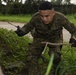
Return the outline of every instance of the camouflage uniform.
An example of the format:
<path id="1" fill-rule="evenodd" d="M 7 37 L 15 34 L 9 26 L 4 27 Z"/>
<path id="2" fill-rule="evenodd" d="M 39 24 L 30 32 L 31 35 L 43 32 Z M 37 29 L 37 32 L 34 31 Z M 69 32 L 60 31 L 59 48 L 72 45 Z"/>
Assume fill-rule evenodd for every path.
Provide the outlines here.
<path id="1" fill-rule="evenodd" d="M 26 66 L 29 74 L 25 74 L 28 75 L 44 75 L 45 71 L 44 70 L 43 74 L 39 73 L 40 71 L 39 72 L 40 68 L 39 70 L 38 60 L 41 56 L 41 54 L 43 50 L 45 45 L 43 44 L 40 43 L 44 41 L 45 41 L 53 43 L 62 43 L 63 41 L 63 32 L 62 34 L 63 27 L 66 29 L 72 34 L 76 36 L 76 28 L 73 24 L 69 22 L 67 18 L 62 14 L 58 12 L 55 13 L 57 14 L 55 14 L 52 22 L 48 24 L 47 25 L 43 23 L 40 17 L 38 11 L 27 24 L 22 27 L 22 32 L 23 30 L 24 34 L 26 34 L 30 31 L 34 30 L 33 35 L 32 33 L 33 37 L 33 41 L 32 44 L 29 48 L 26 54 L 27 54 L 26 57 L 26 62 L 27 62 Z M 61 59 L 61 56 L 60 51 L 61 47 L 59 46 L 54 46 L 48 45 L 49 49 L 48 55 L 49 54 L 50 56 L 53 51 L 55 53 L 54 66 L 53 70 L 54 72 Z M 55 74 L 51 74 L 49 75 L 53 75 Z"/>

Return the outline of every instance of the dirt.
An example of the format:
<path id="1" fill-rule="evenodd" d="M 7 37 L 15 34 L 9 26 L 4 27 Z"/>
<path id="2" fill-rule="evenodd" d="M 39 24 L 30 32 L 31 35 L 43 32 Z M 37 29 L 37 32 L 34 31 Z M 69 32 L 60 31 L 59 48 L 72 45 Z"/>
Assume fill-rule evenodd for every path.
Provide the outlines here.
<path id="1" fill-rule="evenodd" d="M 0 21 L 0 28 L 5 28 L 6 29 L 15 31 L 15 30 L 18 28 L 14 27 L 19 25 L 21 27 L 26 23 L 21 23 L 11 22 L 13 25 L 12 25 L 7 22 Z M 70 38 L 71 35 L 70 34 L 67 30 L 63 28 L 63 36 L 64 42 L 68 42 Z M 29 33 L 25 36 L 30 36 L 28 37 L 32 38 L 31 34 Z M 14 24 L 16 26 L 13 26 Z"/>

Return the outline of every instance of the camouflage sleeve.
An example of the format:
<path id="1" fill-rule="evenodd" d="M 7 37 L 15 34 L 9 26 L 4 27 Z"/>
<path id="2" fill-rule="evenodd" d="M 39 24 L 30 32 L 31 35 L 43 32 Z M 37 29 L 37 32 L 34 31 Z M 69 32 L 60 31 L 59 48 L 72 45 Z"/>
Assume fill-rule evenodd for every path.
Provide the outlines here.
<path id="1" fill-rule="evenodd" d="M 32 29 L 33 31 L 34 26 L 34 22 L 35 22 L 33 18 L 29 21 L 29 22 L 24 25 L 21 29 L 25 34 L 29 33 Z"/>
<path id="2" fill-rule="evenodd" d="M 76 37 L 76 26 L 72 23 L 65 17 L 64 17 L 62 21 L 62 23 L 63 27 L 69 31 L 70 33 Z"/>

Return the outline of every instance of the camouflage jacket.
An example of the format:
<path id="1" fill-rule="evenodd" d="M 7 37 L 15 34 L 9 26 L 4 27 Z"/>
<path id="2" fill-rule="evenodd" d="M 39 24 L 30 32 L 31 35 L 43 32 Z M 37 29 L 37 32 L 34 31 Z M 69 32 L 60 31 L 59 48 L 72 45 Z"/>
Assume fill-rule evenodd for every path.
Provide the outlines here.
<path id="1" fill-rule="evenodd" d="M 73 23 L 72 23 L 62 14 L 58 12 L 57 11 L 54 17 L 52 22 L 48 24 L 47 25 L 43 23 L 38 12 L 31 18 L 31 20 L 29 22 L 22 27 L 22 31 L 26 34 L 31 31 L 33 30 L 33 34 L 32 32 L 34 38 L 40 38 L 52 40 L 52 41 L 57 42 L 61 40 L 61 43 L 63 38 L 63 32 L 62 34 L 63 27 L 69 31 L 70 33 L 75 35 L 76 37 L 76 28 Z"/>

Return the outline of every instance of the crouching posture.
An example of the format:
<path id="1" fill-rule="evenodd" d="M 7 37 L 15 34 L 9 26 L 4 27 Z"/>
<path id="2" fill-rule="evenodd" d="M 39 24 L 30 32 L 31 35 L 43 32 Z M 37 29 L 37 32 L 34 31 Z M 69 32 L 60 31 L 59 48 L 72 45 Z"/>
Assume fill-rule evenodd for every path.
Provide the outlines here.
<path id="1" fill-rule="evenodd" d="M 63 27 L 69 31 L 69 32 L 75 36 L 76 36 L 76 28 L 63 14 L 58 12 L 54 10 L 53 9 L 52 4 L 49 2 L 45 1 L 43 2 L 39 5 L 38 12 L 33 15 L 30 21 L 21 28 L 17 27 L 19 28 L 15 31 L 18 35 L 19 36 L 23 36 L 29 32 L 33 30 L 34 30 L 33 35 L 33 41 L 31 45 L 29 47 L 27 52 L 26 53 L 26 65 L 27 71 L 26 69 L 27 73 L 24 75 L 45 75 L 46 69 L 45 70 L 43 65 L 42 67 L 42 70 L 44 71 L 40 71 L 40 68 L 38 63 L 38 59 L 40 58 L 45 46 L 46 45 L 41 43 L 43 42 L 47 42 L 56 43 L 62 43 L 63 41 L 63 31 L 62 33 Z M 49 49 L 48 53 L 51 57 L 52 52 L 53 53 L 55 54 L 53 65 L 53 68 L 50 73 L 50 75 L 55 75 L 55 71 L 57 67 L 61 60 L 61 53 L 60 55 L 61 46 L 56 46 L 48 45 Z M 59 70 L 58 73 L 57 75 L 59 75 Z"/>

